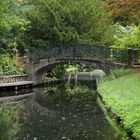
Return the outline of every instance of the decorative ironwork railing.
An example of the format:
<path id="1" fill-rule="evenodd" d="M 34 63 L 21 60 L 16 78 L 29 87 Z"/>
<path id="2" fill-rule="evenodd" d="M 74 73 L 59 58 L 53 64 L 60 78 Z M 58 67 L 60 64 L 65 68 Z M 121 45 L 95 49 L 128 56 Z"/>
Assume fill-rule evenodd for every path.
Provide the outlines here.
<path id="1" fill-rule="evenodd" d="M 62 46 L 58 46 L 51 48 L 30 48 L 29 53 L 29 58 L 32 62 L 36 62 L 42 59 L 52 58 L 61 59 L 66 59 L 73 58 L 71 59 L 82 58 L 86 58 L 102 60 L 107 60 L 115 62 L 126 63 L 129 61 L 129 56 L 128 49 L 118 48 L 113 48 L 104 46 L 94 45 L 60 45 Z"/>
<path id="2" fill-rule="evenodd" d="M 0 76 L 0 84 L 5 83 L 10 83 L 17 82 L 24 81 L 28 79 L 28 75 L 26 74 L 22 75 L 18 75 L 4 76 Z"/>

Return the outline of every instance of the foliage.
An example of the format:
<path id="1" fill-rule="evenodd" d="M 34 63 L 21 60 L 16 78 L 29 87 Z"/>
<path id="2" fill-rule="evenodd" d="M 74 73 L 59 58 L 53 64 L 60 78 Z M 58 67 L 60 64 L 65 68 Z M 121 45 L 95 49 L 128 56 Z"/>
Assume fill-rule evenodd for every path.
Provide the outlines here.
<path id="1" fill-rule="evenodd" d="M 31 4 L 33 8 L 27 14 L 28 19 L 31 21 L 31 27 L 28 31 L 27 37 L 30 43 L 35 46 L 38 47 L 40 46 L 55 45 L 67 43 L 95 43 L 108 44 L 112 43 L 113 26 L 112 25 L 111 21 L 107 19 L 108 13 L 104 10 L 103 6 L 105 2 L 101 0 L 72 0 L 68 1 L 60 0 L 39 0 L 37 1 L 31 1 Z"/>
<path id="2" fill-rule="evenodd" d="M 5 1 L 0 1 L 0 33 L 1 34 L 0 39 L 0 46 L 13 47 L 15 47 L 19 45 L 18 43 L 23 39 L 24 33 L 26 30 L 29 24 L 29 21 L 23 17 L 20 13 L 18 9 L 20 9 L 20 4 L 15 0 L 3 0 Z"/>
<path id="3" fill-rule="evenodd" d="M 107 6 L 106 6 L 108 10 L 112 12 L 112 16 L 116 22 L 117 21 L 118 21 L 124 24 L 128 24 L 133 22 L 138 23 L 139 23 L 140 15 L 140 1 L 138 0 L 109 0 Z"/>
<path id="4" fill-rule="evenodd" d="M 127 130 L 131 130 L 133 132 L 133 136 L 137 138 L 138 139 L 140 139 L 140 101 L 139 103 L 140 95 L 140 90 L 139 86 L 140 82 L 140 75 L 138 74 L 134 75 L 128 75 L 112 81 L 108 81 L 100 84 L 98 89 L 103 98 L 103 99 L 105 102 L 107 107 L 112 109 L 110 110 L 122 119 L 122 123 Z"/>
<path id="5" fill-rule="evenodd" d="M 116 34 L 114 35 L 115 43 L 114 41 L 114 46 L 118 47 L 119 48 L 139 48 L 140 46 L 139 47 L 140 41 L 140 25 L 138 26 L 134 25 L 128 26 L 125 27 L 118 24 L 116 24 Z"/>
<path id="6" fill-rule="evenodd" d="M 58 65 L 53 67 L 51 71 L 46 73 L 43 78 L 42 81 L 44 82 L 51 81 L 55 81 L 62 78 L 62 76 L 66 71 L 67 65 L 65 64 L 63 65 Z"/>
<path id="7" fill-rule="evenodd" d="M 17 59 L 12 58 L 12 56 L 7 53 L 8 54 L 2 54 L 0 57 L 0 76 L 5 75 L 10 75 L 23 74 L 24 72 L 24 70 L 19 66 L 18 61 Z"/>
<path id="8" fill-rule="evenodd" d="M 111 75 L 115 77 L 116 78 L 122 77 L 128 75 L 135 73 L 134 72 L 134 70 L 130 68 L 124 69 L 125 68 L 121 68 L 119 69 L 115 69 L 111 71 Z"/>
<path id="9" fill-rule="evenodd" d="M 127 69 L 123 68 L 118 68 L 120 69 L 115 69 L 111 70 L 110 75 L 108 75 L 102 78 L 101 82 L 104 82 L 117 79 L 117 78 L 124 77 L 125 76 L 134 74 L 134 69 L 128 68 Z"/>
<path id="10" fill-rule="evenodd" d="M 60 79 L 64 76 L 65 73 L 68 73 L 72 72 L 72 73 L 76 72 L 87 71 L 91 71 L 95 69 L 95 68 L 94 66 L 90 66 L 86 64 L 78 63 L 70 63 L 66 64 L 61 64 L 53 67 L 51 71 L 47 73 L 46 74 L 43 78 L 44 83 L 45 82 L 48 81 L 54 81 Z"/>

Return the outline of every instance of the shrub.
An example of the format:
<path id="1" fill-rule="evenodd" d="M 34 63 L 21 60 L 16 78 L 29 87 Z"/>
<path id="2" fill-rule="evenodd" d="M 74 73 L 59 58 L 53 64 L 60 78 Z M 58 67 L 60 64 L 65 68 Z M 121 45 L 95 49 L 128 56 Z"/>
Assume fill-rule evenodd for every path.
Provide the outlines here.
<path id="1" fill-rule="evenodd" d="M 117 78 L 128 75 L 134 73 L 134 70 L 129 68 L 130 69 L 119 68 L 121 69 L 115 69 L 111 71 L 111 75 L 115 77 L 116 78 Z"/>
<path id="2" fill-rule="evenodd" d="M 117 79 L 118 78 L 128 75 L 130 75 L 134 73 L 134 70 L 130 68 L 126 69 L 122 68 L 118 69 L 115 69 L 111 71 L 110 75 L 106 75 L 106 76 L 102 78 L 101 82 L 104 82 Z"/>
<path id="3" fill-rule="evenodd" d="M 0 57 L 0 75 L 10 75 L 23 74 L 24 72 L 23 68 L 22 68 L 19 66 L 17 61 L 19 60 L 12 58 L 12 56 L 10 54 L 6 53 L 4 55 L 3 53 Z"/>
<path id="4" fill-rule="evenodd" d="M 113 45 L 119 48 L 139 48 L 140 46 L 139 47 L 140 41 L 140 24 L 139 26 L 133 25 L 124 27 L 118 24 L 116 26 L 116 34 L 114 36 L 115 42 L 114 42 L 115 44 Z"/>

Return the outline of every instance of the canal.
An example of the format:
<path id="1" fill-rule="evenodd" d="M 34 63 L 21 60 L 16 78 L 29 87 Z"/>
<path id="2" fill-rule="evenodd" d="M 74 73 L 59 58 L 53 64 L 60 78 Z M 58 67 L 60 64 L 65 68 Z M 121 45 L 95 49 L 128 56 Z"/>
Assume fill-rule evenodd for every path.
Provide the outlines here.
<path id="1" fill-rule="evenodd" d="M 34 93 L 27 97 L 20 100 L 9 102 L 5 105 L 1 103 L 0 112 L 0 140 L 121 140 L 123 139 L 121 131 L 116 132 L 114 128 L 111 124 L 100 105 L 96 92 L 92 89 L 86 86 L 79 86 L 75 87 L 73 86 L 68 87 L 64 85 L 56 85 L 54 86 L 50 86 L 38 88 L 34 89 Z M 8 94 L 5 92 L 0 94 L 3 95 Z M 16 91 L 16 97 L 20 96 Z M 24 93 L 24 91 L 20 91 L 19 94 Z M 13 95 L 10 91 L 8 95 Z M 25 96 L 29 92 L 25 92 Z M 8 97 L 4 97 L 5 100 Z"/>

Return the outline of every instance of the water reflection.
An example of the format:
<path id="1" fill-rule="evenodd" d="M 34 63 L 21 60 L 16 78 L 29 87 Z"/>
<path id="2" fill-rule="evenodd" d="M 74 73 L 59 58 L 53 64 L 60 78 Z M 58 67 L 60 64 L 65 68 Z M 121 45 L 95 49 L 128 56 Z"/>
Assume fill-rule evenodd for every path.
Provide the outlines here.
<path id="1" fill-rule="evenodd" d="M 26 110 L 26 114 L 20 119 L 21 129 L 17 136 L 17 140 L 71 140 L 121 140 L 121 137 L 117 134 L 115 134 L 111 126 L 107 121 L 103 113 L 98 104 L 95 100 L 92 99 L 93 101 L 93 105 L 92 109 L 91 107 L 84 109 L 77 110 L 77 103 L 73 106 L 69 103 L 67 99 L 68 104 L 64 104 L 67 102 L 64 102 L 58 106 L 55 106 L 59 103 L 57 102 L 53 107 L 53 100 L 57 101 L 56 100 L 52 95 L 51 96 L 45 96 L 50 94 L 42 94 L 40 90 L 36 90 L 36 96 L 25 105 Z M 91 99 L 87 98 L 87 99 L 84 100 L 84 103 L 80 102 L 83 104 L 87 103 L 86 104 L 86 105 L 91 104 Z M 47 91 L 54 91 L 59 88 L 58 87 L 54 90 L 52 89 Z M 66 105 L 66 107 L 62 108 L 62 104 Z M 65 96 L 63 96 L 63 101 L 65 98 Z M 79 96 L 76 97 L 78 97 L 77 101 L 79 100 Z M 65 89 L 63 89 L 64 93 Z M 50 100 L 47 99 L 50 98 Z M 49 102 L 52 101 L 51 103 Z"/>
<path id="2" fill-rule="evenodd" d="M 15 111 L 12 111 L 13 117 L 12 115 L 10 124 L 12 124 L 10 129 L 12 133 L 11 140 L 121 140 L 121 136 L 119 134 L 115 133 L 111 126 L 106 119 L 101 109 L 98 104 L 96 95 L 94 91 L 87 88 L 86 87 L 68 88 L 64 86 L 57 86 L 53 87 L 49 87 L 41 89 L 36 89 L 35 92 L 37 93 L 25 101 L 18 107 L 16 107 Z M 11 104 L 11 109 L 7 108 L 6 111 L 11 113 L 12 106 Z M 5 137 L 10 134 L 4 133 Z M 2 140 L 6 140 L 3 135 Z M 7 116 L 10 114 L 7 112 Z M 8 132 L 10 130 L 7 128 Z M 0 128 L 1 131 L 1 125 Z M 6 139 L 9 140 L 11 139 Z"/>
<path id="3" fill-rule="evenodd" d="M 0 97 L 4 97 L 13 96 L 19 95 L 28 94 L 33 92 L 33 90 L 29 88 L 30 89 L 22 89 L 14 91 L 6 90 L 0 91 Z"/>

